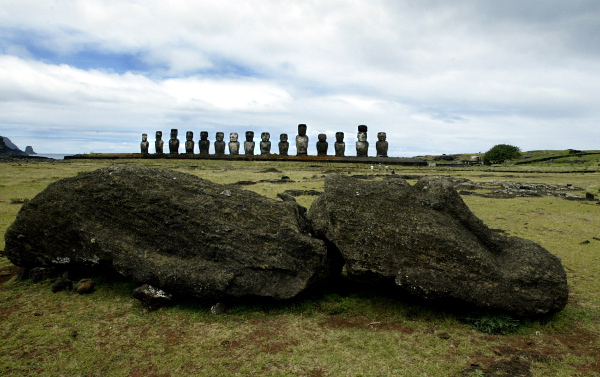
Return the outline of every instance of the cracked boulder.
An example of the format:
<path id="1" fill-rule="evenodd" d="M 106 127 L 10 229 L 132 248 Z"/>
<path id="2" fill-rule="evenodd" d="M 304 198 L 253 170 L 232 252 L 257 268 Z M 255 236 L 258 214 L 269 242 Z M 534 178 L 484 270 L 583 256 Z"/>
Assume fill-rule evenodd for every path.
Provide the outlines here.
<path id="1" fill-rule="evenodd" d="M 471 307 L 499 310 L 520 316 L 534 316 L 559 311 L 566 305 L 568 293 L 566 274 L 560 260 L 538 244 L 521 238 L 503 236 L 491 230 L 470 211 L 450 182 L 425 176 L 412 186 L 402 179 L 373 180 L 369 181 L 338 175 L 326 178 L 324 193 L 315 200 L 308 213 L 316 236 L 331 242 L 343 255 L 349 277 L 363 281 L 394 284 L 415 296 L 427 299 L 441 299 Z"/>
<path id="2" fill-rule="evenodd" d="M 168 170 L 139 167 L 115 167 L 88 172 L 53 183 L 22 207 L 15 221 L 7 230 L 5 253 L 14 264 L 24 267 L 53 266 L 74 271 L 78 266 L 107 266 L 139 283 L 148 284 L 176 295 L 214 300 L 254 297 L 288 299 L 328 278 L 332 271 L 339 271 L 340 266 L 330 261 L 324 242 L 310 236 L 304 208 L 295 203 L 275 200 L 232 186 L 219 185 L 192 175 Z"/>

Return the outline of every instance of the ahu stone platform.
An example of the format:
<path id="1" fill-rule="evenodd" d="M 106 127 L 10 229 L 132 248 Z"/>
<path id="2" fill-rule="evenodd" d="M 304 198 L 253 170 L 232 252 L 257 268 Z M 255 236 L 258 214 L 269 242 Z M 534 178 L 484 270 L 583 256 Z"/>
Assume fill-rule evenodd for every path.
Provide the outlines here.
<path id="1" fill-rule="evenodd" d="M 161 159 L 217 160 L 240 161 L 294 161 L 340 163 L 360 163 L 376 165 L 380 164 L 384 165 L 419 166 L 427 166 L 427 161 L 417 158 L 387 157 L 359 157 L 349 156 L 345 157 L 329 156 L 283 156 L 276 154 L 252 155 L 223 155 L 201 154 L 167 154 L 119 153 L 93 153 L 91 154 L 80 154 L 69 156 L 65 156 L 65 160 L 76 159 Z"/>

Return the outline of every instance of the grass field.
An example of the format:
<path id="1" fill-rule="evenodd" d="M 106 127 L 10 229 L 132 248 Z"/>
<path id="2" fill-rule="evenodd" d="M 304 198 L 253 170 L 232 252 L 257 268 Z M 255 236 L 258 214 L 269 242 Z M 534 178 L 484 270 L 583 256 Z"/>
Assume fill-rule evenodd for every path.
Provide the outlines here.
<path id="1" fill-rule="evenodd" d="M 600 376 L 600 205 L 592 201 L 574 201 L 553 197 L 535 197 L 500 199 L 469 195 L 462 197 L 473 212 L 492 228 L 505 230 L 505 234 L 534 240 L 562 259 L 569 278 L 570 297 L 568 307 L 550 318 L 526 321 L 501 316 L 458 313 L 374 290 L 357 288 L 342 280 L 339 287 L 321 291 L 293 301 L 280 303 L 248 303 L 230 308 L 225 315 L 212 315 L 207 304 L 189 301 L 148 313 L 130 296 L 135 284 L 110 277 L 95 277 L 98 289 L 89 296 L 68 292 L 51 293 L 51 281 L 36 283 L 14 281 L 15 268 L 5 257 L 0 260 L 0 376 L 372 376 L 499 376 L 502 368 L 516 375 L 524 364 L 533 376 Z M 55 180 L 110 165 L 137 164 L 175 169 L 221 183 L 244 181 L 259 182 L 245 188 L 273 198 L 285 189 L 322 190 L 325 175 L 334 172 L 354 174 L 372 174 L 369 166 L 360 164 L 312 164 L 296 162 L 252 162 L 185 160 L 76 160 L 50 162 L 0 161 L 0 250 L 4 250 L 4 232 L 15 218 L 20 207 Z M 584 162 L 564 160 L 533 165 L 461 168 L 395 168 L 396 173 L 410 175 L 443 175 L 479 181 L 499 180 L 573 185 L 582 189 L 574 193 L 583 197 L 587 191 L 598 196 L 600 187 L 599 158 L 586 157 Z M 297 197 L 299 204 L 309 207 L 315 196 L 305 195 Z M 264 182 L 290 176 L 290 183 Z M 509 334 L 493 334 L 506 330 Z"/>

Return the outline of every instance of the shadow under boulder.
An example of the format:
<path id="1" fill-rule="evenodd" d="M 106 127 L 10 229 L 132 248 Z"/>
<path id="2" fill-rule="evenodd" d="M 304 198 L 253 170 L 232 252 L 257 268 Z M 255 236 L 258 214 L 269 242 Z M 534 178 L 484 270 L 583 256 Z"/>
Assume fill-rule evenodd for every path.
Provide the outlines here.
<path id="1" fill-rule="evenodd" d="M 362 281 L 395 284 L 416 297 L 463 302 L 467 306 L 503 311 L 519 316 L 536 316 L 559 311 L 566 305 L 568 293 L 566 274 L 560 260 L 535 242 L 515 237 L 506 237 L 492 231 L 470 211 L 450 182 L 425 176 L 412 186 L 402 179 L 366 181 L 340 175 L 327 177 L 323 194 L 314 201 L 308 213 L 317 237 L 327 240 L 337 247 L 345 260 L 349 278 Z"/>
<path id="2" fill-rule="evenodd" d="M 304 215 L 306 210 L 295 203 L 275 200 L 236 187 L 219 185 L 192 175 L 168 170 L 139 167 L 116 167 L 97 170 L 55 182 L 22 207 L 15 221 L 6 232 L 5 254 L 15 265 L 24 267 L 55 266 L 71 270 L 81 266 L 109 266 L 125 277 L 162 289 L 175 295 L 214 300 L 245 297 L 288 299 L 338 273 L 341 265 L 331 262 L 324 241 L 309 236 L 310 226 Z"/>

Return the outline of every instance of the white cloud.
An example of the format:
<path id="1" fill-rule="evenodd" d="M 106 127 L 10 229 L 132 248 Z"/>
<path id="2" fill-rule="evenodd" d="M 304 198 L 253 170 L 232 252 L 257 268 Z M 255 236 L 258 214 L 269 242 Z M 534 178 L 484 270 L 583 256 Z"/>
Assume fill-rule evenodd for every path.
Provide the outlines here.
<path id="1" fill-rule="evenodd" d="M 309 152 L 315 153 L 316 134 L 325 132 L 332 143 L 335 131 L 345 131 L 347 144 L 353 146 L 357 124 L 368 124 L 373 152 L 376 132 L 387 131 L 391 155 L 479 151 L 500 140 L 528 148 L 597 148 L 599 111 L 595 103 L 600 94 L 598 47 L 600 6 L 596 1 L 550 2 L 393 1 L 273 1 L 249 0 L 244 2 L 99 0 L 48 2 L 22 0 L 5 2 L 0 8 L 0 67 L 0 132 L 16 140 L 34 140 L 44 129 L 79 142 L 82 148 L 108 152 L 137 147 L 139 133 L 172 128 L 231 132 L 262 131 L 295 135 L 297 123 L 308 123 L 311 140 Z M 128 59 L 138 64 L 127 69 Z M 111 131 L 99 136 L 96 129 Z"/>

